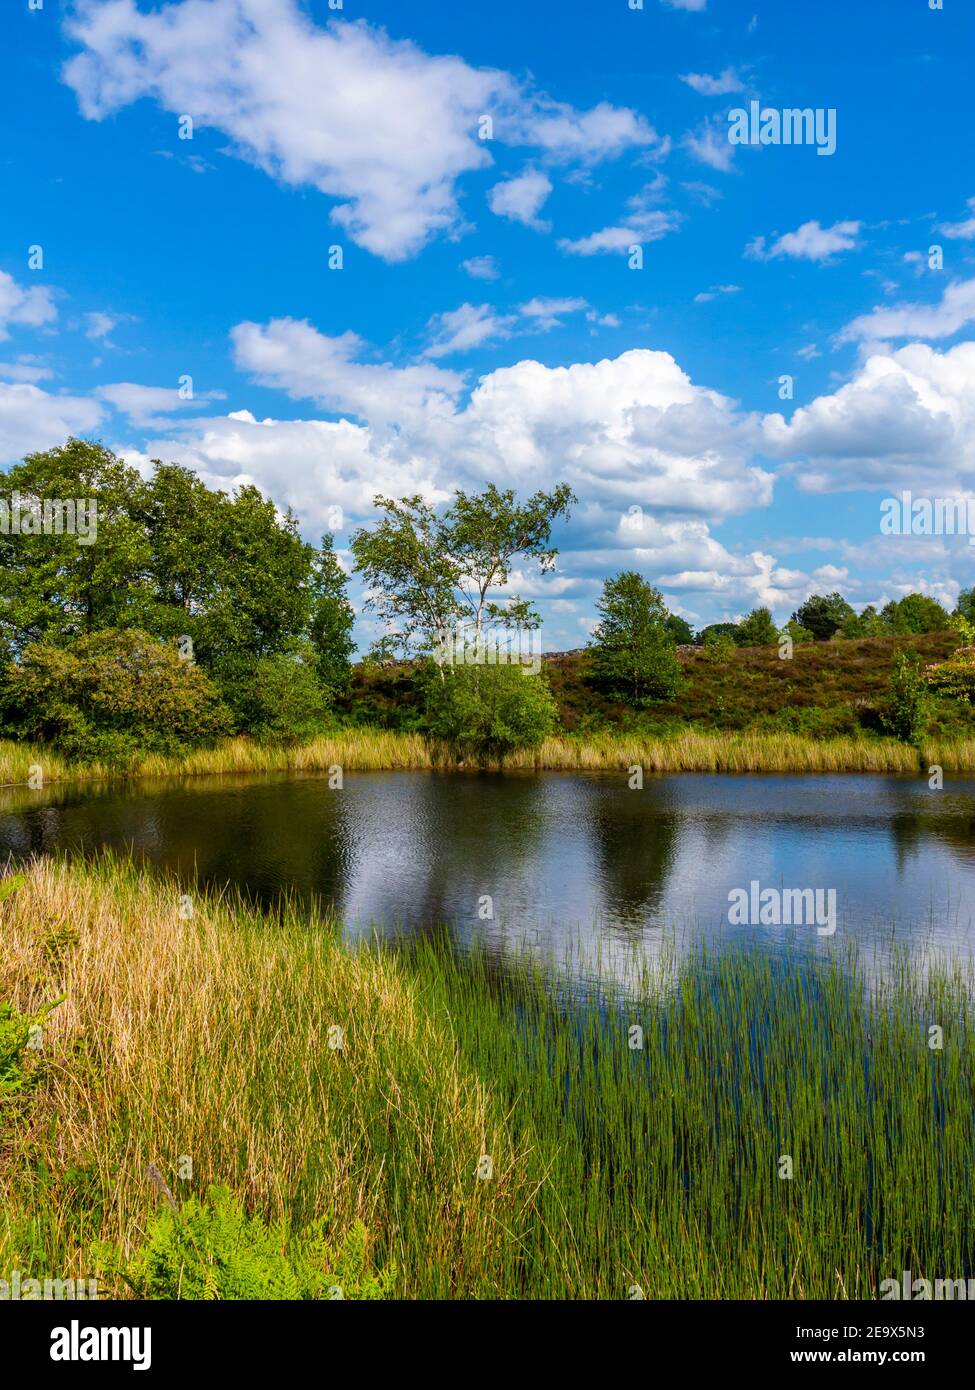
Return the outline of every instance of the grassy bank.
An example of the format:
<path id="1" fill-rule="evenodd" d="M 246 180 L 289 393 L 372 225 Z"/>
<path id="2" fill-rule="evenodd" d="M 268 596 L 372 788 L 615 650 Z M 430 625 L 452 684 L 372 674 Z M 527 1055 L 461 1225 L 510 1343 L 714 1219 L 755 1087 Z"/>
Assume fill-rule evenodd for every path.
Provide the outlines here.
<path id="1" fill-rule="evenodd" d="M 919 750 L 893 739 L 854 736 L 819 739 L 784 733 L 682 732 L 659 737 L 610 733 L 547 738 L 538 748 L 520 750 L 506 757 L 464 762 L 449 744 L 414 733 L 353 729 L 297 746 L 264 746 L 246 738 L 228 739 L 217 746 L 176 758 L 146 754 L 125 771 L 128 777 L 229 775 L 278 771 L 325 772 L 338 765 L 348 772 L 391 769 L 582 770 L 622 771 L 639 764 L 646 772 L 811 773 L 850 772 L 913 773 L 938 763 L 949 774 L 975 773 L 975 739 L 928 739 Z M 44 783 L 118 778 L 120 770 L 102 764 L 71 765 L 48 748 L 0 741 L 0 785 L 26 785 L 33 768 L 41 767 Z"/>
<path id="2" fill-rule="evenodd" d="M 309 925 L 287 910 L 272 922 L 252 910 L 201 899 L 181 918 L 177 886 L 140 879 L 132 868 L 108 862 L 86 869 L 45 862 L 30 867 L 25 885 L 0 906 L 0 996 L 28 1015 L 62 994 L 38 1053 L 22 1055 L 36 1086 L 0 1104 L 0 1271 L 89 1275 L 92 1241 L 109 1239 L 129 1253 L 138 1247 L 158 1200 L 146 1167 L 157 1163 L 178 1199 L 224 1181 L 253 1214 L 300 1223 L 327 1215 L 336 1239 L 363 1222 L 369 1266 L 389 1273 L 394 1294 L 409 1297 L 626 1297 L 635 1285 L 648 1297 L 872 1297 L 885 1277 L 963 1277 L 975 1273 L 975 1137 L 970 1123 L 974 1056 L 971 970 L 926 980 L 906 963 L 890 985 L 866 988 L 854 962 L 779 962 L 760 953 L 650 965 L 634 955 L 622 1008 L 607 998 L 569 1008 L 557 978 L 524 961 L 502 970 L 487 956 L 459 961 L 438 942 L 350 951 L 323 922 Z M 944 1027 L 943 1049 L 926 1046 L 931 1023 Z M 192 1158 L 192 1179 L 177 1178 L 184 1156 Z M 327 1045 L 334 1026 L 344 1030 L 341 1049 Z M 792 1178 L 779 1177 L 784 1154 L 792 1158 Z"/>

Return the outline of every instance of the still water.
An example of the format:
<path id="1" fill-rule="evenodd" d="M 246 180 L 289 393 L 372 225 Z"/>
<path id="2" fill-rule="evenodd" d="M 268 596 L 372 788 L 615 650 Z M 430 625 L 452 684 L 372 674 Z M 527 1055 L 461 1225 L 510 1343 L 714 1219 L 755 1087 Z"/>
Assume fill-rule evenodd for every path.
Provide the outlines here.
<path id="1" fill-rule="evenodd" d="M 975 937 L 975 780 L 948 781 L 942 791 L 930 790 L 926 778 L 863 776 L 660 776 L 631 791 L 623 774 L 456 774 L 385 772 L 346 775 L 342 790 L 329 789 L 327 776 L 272 775 L 8 791 L 0 796 L 0 854 L 88 853 L 107 846 L 178 874 L 186 884 L 233 885 L 266 904 L 285 893 L 324 904 L 354 933 L 380 924 L 385 931 L 418 932 L 446 923 L 460 942 L 479 937 L 496 946 L 517 937 L 557 948 L 572 933 L 609 951 L 633 940 L 653 950 L 669 939 L 689 948 L 703 940 L 733 946 L 754 938 L 756 929 L 729 924 L 729 891 L 750 886 L 836 890 L 837 931 L 829 938 L 811 925 L 759 929 L 772 950 L 802 943 L 826 952 L 852 940 L 874 957 L 901 946 L 916 956 L 970 955 Z"/>

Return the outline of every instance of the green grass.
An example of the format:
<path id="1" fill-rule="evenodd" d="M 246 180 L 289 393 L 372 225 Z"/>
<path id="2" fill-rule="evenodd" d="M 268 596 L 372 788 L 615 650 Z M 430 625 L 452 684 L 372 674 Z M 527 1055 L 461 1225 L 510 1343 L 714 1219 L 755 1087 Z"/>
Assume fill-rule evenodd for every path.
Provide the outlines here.
<path id="1" fill-rule="evenodd" d="M 334 1239 L 365 1227 L 367 1268 L 395 1270 L 394 1294 L 406 1297 L 626 1298 L 635 1286 L 655 1298 L 875 1297 L 882 1278 L 975 1276 L 974 976 L 970 962 L 928 974 L 903 958 L 883 972 L 853 957 L 747 954 L 644 957 L 638 950 L 588 964 L 593 988 L 583 1001 L 570 989 L 574 963 L 455 955 L 443 938 L 349 950 L 326 921 L 307 922 L 288 906 L 272 919 L 240 904 L 200 898 L 190 919 L 180 918 L 176 883 L 144 880 L 131 866 L 107 861 L 86 868 L 46 862 L 29 867 L 26 885 L 0 906 L 0 996 L 28 1016 L 65 993 L 45 1032 L 45 1066 L 27 1113 L 0 1114 L 0 1278 L 12 1267 L 35 1274 L 88 1275 L 91 1242 L 109 1240 L 124 1253 L 139 1250 L 157 1200 L 146 1167 L 156 1162 L 180 1200 L 223 1182 L 253 1215 L 298 1227 L 327 1216 Z M 943 1049 L 927 1047 L 930 1025 L 944 1028 Z M 783 1155 L 792 1156 L 793 1178 L 778 1176 Z M 184 1155 L 193 1158 L 192 1179 L 178 1178 Z M 643 1028 L 643 1048 L 630 1047 L 632 1025 Z M 332 1027 L 343 1028 L 342 1048 L 328 1046 Z M 70 921 L 76 944 L 62 945 Z"/>

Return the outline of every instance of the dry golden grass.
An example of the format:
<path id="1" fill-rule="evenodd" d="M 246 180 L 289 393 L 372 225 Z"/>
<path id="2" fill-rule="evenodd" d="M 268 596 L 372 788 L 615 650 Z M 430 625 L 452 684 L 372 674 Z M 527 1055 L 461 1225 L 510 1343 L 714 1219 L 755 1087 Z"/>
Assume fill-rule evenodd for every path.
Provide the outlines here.
<path id="1" fill-rule="evenodd" d="M 279 771 L 318 772 L 338 765 L 349 771 L 453 769 L 472 766 L 518 770 L 619 770 L 638 764 L 653 772 L 774 773 L 910 773 L 937 763 L 948 773 L 975 773 L 975 740 L 927 740 L 919 751 L 894 739 L 843 737 L 819 740 L 791 734 L 688 732 L 657 739 L 613 733 L 549 738 L 536 748 L 520 750 L 503 758 L 463 763 L 449 744 L 417 734 L 375 730 L 345 730 L 296 747 L 268 747 L 241 736 L 179 758 L 147 754 L 129 771 L 128 776 L 197 776 Z M 46 748 L 0 741 L 0 785 L 26 784 L 31 767 L 40 766 L 45 782 L 109 779 L 119 773 L 101 765 L 72 766 Z"/>
<path id="2" fill-rule="evenodd" d="M 339 946 L 327 923 L 305 923 L 288 912 L 273 921 L 242 907 L 197 900 L 191 919 L 180 917 L 178 888 L 140 879 L 133 868 L 108 861 L 92 871 L 47 860 L 30 866 L 26 884 L 0 907 L 0 996 L 27 1013 L 66 993 L 43 1036 L 45 1078 L 31 1102 L 29 1126 L 0 1124 L 0 1268 L 24 1268 L 43 1251 L 49 1273 L 87 1278 L 91 1240 L 108 1239 L 131 1251 L 156 1203 L 146 1165 L 157 1163 L 178 1197 L 224 1181 L 253 1209 L 300 1222 L 331 1211 L 339 1233 L 361 1218 L 386 1262 L 396 1261 L 400 1293 L 409 1294 L 418 1269 L 447 1296 L 454 1285 L 496 1288 L 493 1265 L 501 1232 L 525 1201 L 521 1168 L 477 1078 L 460 1065 L 447 1020 L 437 1021 L 417 997 L 417 988 L 387 951 L 352 952 Z M 495 1181 L 479 1182 L 475 1173 L 481 1153 L 493 1155 Z M 192 1182 L 179 1181 L 181 1157 L 192 1160 Z M 328 1046 L 331 1027 L 344 1030 L 341 1050 Z"/>

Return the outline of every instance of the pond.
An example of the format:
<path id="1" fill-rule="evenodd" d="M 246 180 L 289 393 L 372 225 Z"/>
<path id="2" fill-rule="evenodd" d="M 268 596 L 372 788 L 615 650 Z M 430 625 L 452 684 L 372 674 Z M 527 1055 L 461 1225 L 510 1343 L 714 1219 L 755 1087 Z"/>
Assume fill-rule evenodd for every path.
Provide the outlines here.
<path id="1" fill-rule="evenodd" d="M 342 789 L 332 789 L 326 775 L 201 778 L 9 790 L 0 796 L 0 854 L 88 853 L 107 846 L 178 874 L 186 884 L 231 885 L 267 905 L 285 893 L 329 906 L 351 934 L 379 925 L 385 932 L 420 932 L 446 923 L 460 943 L 479 937 L 493 947 L 525 938 L 559 950 L 572 935 L 609 953 L 634 940 L 652 951 L 679 940 L 682 952 L 703 941 L 733 947 L 761 937 L 774 951 L 801 945 L 823 953 L 854 941 L 864 954 L 883 957 L 895 945 L 916 956 L 970 954 L 975 912 L 975 781 L 960 779 L 933 791 L 923 777 L 670 775 L 647 778 L 641 790 L 631 790 L 624 773 L 465 774 L 377 772 L 346 775 Z M 751 901 L 768 889 L 833 893 L 835 932 L 820 918 L 729 921 L 729 895 L 736 890 Z"/>

